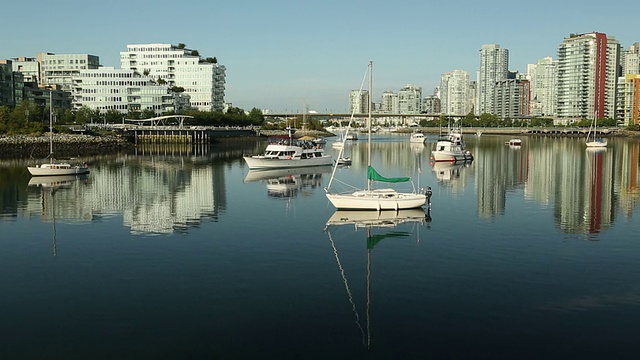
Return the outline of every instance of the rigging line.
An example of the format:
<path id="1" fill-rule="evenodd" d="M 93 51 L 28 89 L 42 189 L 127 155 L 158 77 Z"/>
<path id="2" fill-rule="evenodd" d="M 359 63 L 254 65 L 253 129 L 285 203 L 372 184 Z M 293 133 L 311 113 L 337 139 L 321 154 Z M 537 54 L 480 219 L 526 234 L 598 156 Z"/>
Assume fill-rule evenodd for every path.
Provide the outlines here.
<path id="1" fill-rule="evenodd" d="M 362 341 L 363 345 L 366 345 L 365 334 L 363 329 L 360 323 L 360 319 L 353 297 L 352 293 L 348 284 L 348 282 L 338 254 L 337 248 L 329 230 L 327 228 L 327 233 L 329 237 L 336 261 L 340 271 L 345 288 L 347 292 L 349 301 L 352 306 L 352 311 L 354 312 L 356 324 L 360 331 L 362 335 Z"/>
<path id="2" fill-rule="evenodd" d="M 347 133 L 348 134 L 356 112 L 356 106 L 352 110 L 349 122 L 346 130 L 343 135 L 344 135 L 342 141 L 343 145 L 340 150 L 338 154 L 338 159 L 341 158 L 344 151 L 344 146 L 346 142 Z M 362 92 L 365 82 L 370 71 L 370 67 L 367 67 L 360 86 L 358 94 L 359 99 Z M 338 161 L 336 161 L 334 165 L 330 180 L 325 190 L 327 193 L 331 186 L 338 166 Z M 369 99 L 371 96 L 369 93 Z M 371 106 L 369 103 L 369 109 Z"/>

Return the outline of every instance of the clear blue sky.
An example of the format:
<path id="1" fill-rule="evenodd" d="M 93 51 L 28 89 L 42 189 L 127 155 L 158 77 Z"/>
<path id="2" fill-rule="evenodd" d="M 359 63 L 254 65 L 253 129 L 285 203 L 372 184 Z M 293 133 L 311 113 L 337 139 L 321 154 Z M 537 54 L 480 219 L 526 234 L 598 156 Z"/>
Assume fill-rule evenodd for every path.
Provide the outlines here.
<path id="1" fill-rule="evenodd" d="M 431 94 L 442 73 L 458 69 L 466 71 L 475 80 L 481 44 L 496 43 L 510 51 L 510 70 L 526 71 L 526 65 L 547 56 L 556 57 L 558 45 L 571 33 L 602 32 L 615 37 L 624 49 L 640 39 L 640 28 L 637 24 L 640 1 L 558 1 L 542 0 L 527 2 L 500 0 L 472 1 L 441 1 L 407 0 L 398 2 L 373 0 L 311 1 L 291 0 L 177 1 L 84 1 L 70 0 L 50 1 L 22 0 L 3 3 L 0 45 L 0 60 L 22 56 L 35 57 L 37 52 L 68 53 L 87 53 L 99 56 L 102 65 L 120 67 L 119 54 L 128 44 L 147 43 L 185 43 L 189 48 L 198 50 L 203 57 L 215 57 L 227 68 L 226 101 L 247 110 L 254 107 L 278 111 L 301 112 L 304 105 L 320 112 L 347 112 L 349 90 L 359 88 L 369 60 L 374 61 L 374 100 L 379 101 L 381 93 L 388 90 L 396 92 L 406 84 L 421 86 L 425 95 Z"/>

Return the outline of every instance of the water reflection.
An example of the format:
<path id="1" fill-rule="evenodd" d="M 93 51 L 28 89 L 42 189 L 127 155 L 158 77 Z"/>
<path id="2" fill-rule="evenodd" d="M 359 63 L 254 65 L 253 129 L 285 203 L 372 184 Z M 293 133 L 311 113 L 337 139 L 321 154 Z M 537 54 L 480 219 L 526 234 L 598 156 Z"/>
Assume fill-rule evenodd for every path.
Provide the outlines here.
<path id="1" fill-rule="evenodd" d="M 419 225 L 424 224 L 431 217 L 422 209 L 410 209 L 412 210 L 389 211 L 349 211 L 337 210 L 327 221 L 325 230 L 328 236 L 347 297 L 353 313 L 355 325 L 360 333 L 362 345 L 368 349 L 372 348 L 372 284 L 373 274 L 372 267 L 373 263 L 372 254 L 374 247 L 384 240 L 408 238 L 415 232 L 419 243 Z M 366 241 L 367 262 L 366 269 L 366 302 L 364 308 L 364 315 L 362 308 L 359 308 L 347 276 L 345 269 L 350 267 L 343 264 L 336 242 L 347 239 L 352 240 L 354 237 L 353 233 L 359 230 L 363 230 L 367 233 L 363 237 Z M 334 237 L 332 233 L 340 227 L 353 229 Z M 414 229 L 397 228 L 404 224 L 412 224 Z"/>
<path id="2" fill-rule="evenodd" d="M 41 209 L 33 208 L 29 209 L 35 214 L 38 213 L 41 220 L 52 224 L 52 247 L 53 257 L 57 256 L 57 240 L 56 221 L 75 222 L 82 219 L 90 220 L 79 215 L 76 211 L 78 208 L 78 189 L 88 184 L 88 175 L 84 174 L 82 175 L 50 176 L 43 176 L 33 177 L 28 181 L 28 186 L 37 189 L 38 193 L 36 198 L 40 199 Z"/>
<path id="3" fill-rule="evenodd" d="M 452 162 L 432 162 L 432 169 L 435 174 L 437 180 L 442 183 L 458 181 L 464 180 L 464 178 L 461 178 L 462 171 L 466 168 L 470 167 L 472 163 L 472 159 L 468 161 Z"/>
<path id="4" fill-rule="evenodd" d="M 266 183 L 268 197 L 281 198 L 289 198 L 296 197 L 300 191 L 306 188 L 321 188 L 323 181 L 323 175 L 332 172 L 332 166 L 319 166 L 317 167 L 306 167 L 286 169 L 260 170 L 250 170 L 244 180 L 245 183 L 251 182 L 262 181 Z"/>
<path id="5" fill-rule="evenodd" d="M 206 221 L 216 222 L 228 205 L 227 192 L 232 186 L 227 178 L 230 172 L 241 171 L 245 182 L 260 181 L 266 184 L 268 198 L 290 198 L 298 196 L 304 189 L 314 190 L 323 186 L 329 178 L 330 167 L 257 172 L 251 171 L 245 175 L 242 154 L 264 146 L 256 141 L 241 141 L 215 145 L 202 152 L 158 145 L 140 146 L 137 155 L 100 156 L 89 159 L 93 171 L 87 178 L 78 180 L 59 178 L 31 178 L 20 161 L 0 161 L 1 216 L 4 221 L 20 216 L 48 216 L 42 206 L 42 193 L 46 187 L 61 187 L 69 191 L 59 194 L 56 209 L 57 217 L 78 221 L 87 221 L 116 214 L 123 216 L 123 223 L 135 234 L 165 234 L 185 231 Z M 459 194 L 475 203 L 477 216 L 489 219 L 505 214 L 507 201 L 535 202 L 544 207 L 552 207 L 555 225 L 563 232 L 571 234 L 597 234 L 609 228 L 619 214 L 628 221 L 640 202 L 639 174 L 640 143 L 629 139 L 613 139 L 606 151 L 588 151 L 581 139 L 529 137 L 518 150 L 505 145 L 506 137 L 484 135 L 467 139 L 467 146 L 476 156 L 472 163 L 445 163 L 427 164 L 432 144 L 416 146 L 406 141 L 406 137 L 380 136 L 373 140 L 372 164 L 393 175 L 418 174 L 418 184 L 442 188 L 444 196 Z M 340 169 L 350 182 L 358 184 L 366 164 L 366 142 L 350 143 L 351 169 Z M 432 172 L 422 171 L 428 166 L 432 166 Z M 443 205 L 449 199 L 441 199 Z"/>

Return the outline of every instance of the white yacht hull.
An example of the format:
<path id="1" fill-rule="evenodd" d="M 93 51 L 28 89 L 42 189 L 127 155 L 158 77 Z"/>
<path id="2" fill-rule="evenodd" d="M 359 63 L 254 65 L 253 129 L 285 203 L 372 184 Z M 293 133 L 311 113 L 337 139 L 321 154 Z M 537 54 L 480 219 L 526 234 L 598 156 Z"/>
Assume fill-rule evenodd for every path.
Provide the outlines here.
<path id="1" fill-rule="evenodd" d="M 399 210 L 419 208 L 425 205 L 427 198 L 425 194 L 409 193 L 399 193 L 391 189 L 381 189 L 377 190 L 365 190 L 359 191 L 349 194 L 326 194 L 328 199 L 337 210 Z"/>
<path id="2" fill-rule="evenodd" d="M 250 170 L 259 169 L 271 169 L 294 168 L 299 167 L 320 166 L 333 165 L 333 158 L 329 155 L 323 155 L 325 156 L 305 159 L 293 158 L 292 159 L 272 158 L 261 156 L 245 156 L 243 157 Z"/>
<path id="3" fill-rule="evenodd" d="M 466 151 L 457 152 L 447 151 L 432 151 L 432 159 L 437 162 L 444 161 L 451 161 L 455 162 L 460 161 L 466 161 L 473 160 L 472 154 Z"/>

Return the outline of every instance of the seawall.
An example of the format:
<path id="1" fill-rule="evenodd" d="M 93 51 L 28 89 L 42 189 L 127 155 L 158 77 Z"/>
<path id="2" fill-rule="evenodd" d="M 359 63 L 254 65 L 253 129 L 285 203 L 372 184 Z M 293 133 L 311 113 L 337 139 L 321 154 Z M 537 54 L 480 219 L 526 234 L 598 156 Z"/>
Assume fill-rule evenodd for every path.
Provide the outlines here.
<path id="1" fill-rule="evenodd" d="M 135 146 L 121 137 L 110 136 L 73 135 L 65 134 L 55 134 L 53 137 L 53 148 L 55 156 L 59 158 L 74 157 L 79 157 L 89 155 L 98 155 L 133 150 Z M 0 158 L 43 158 L 49 155 L 50 150 L 49 135 L 40 136 L 18 135 L 12 136 L 0 136 Z"/>

